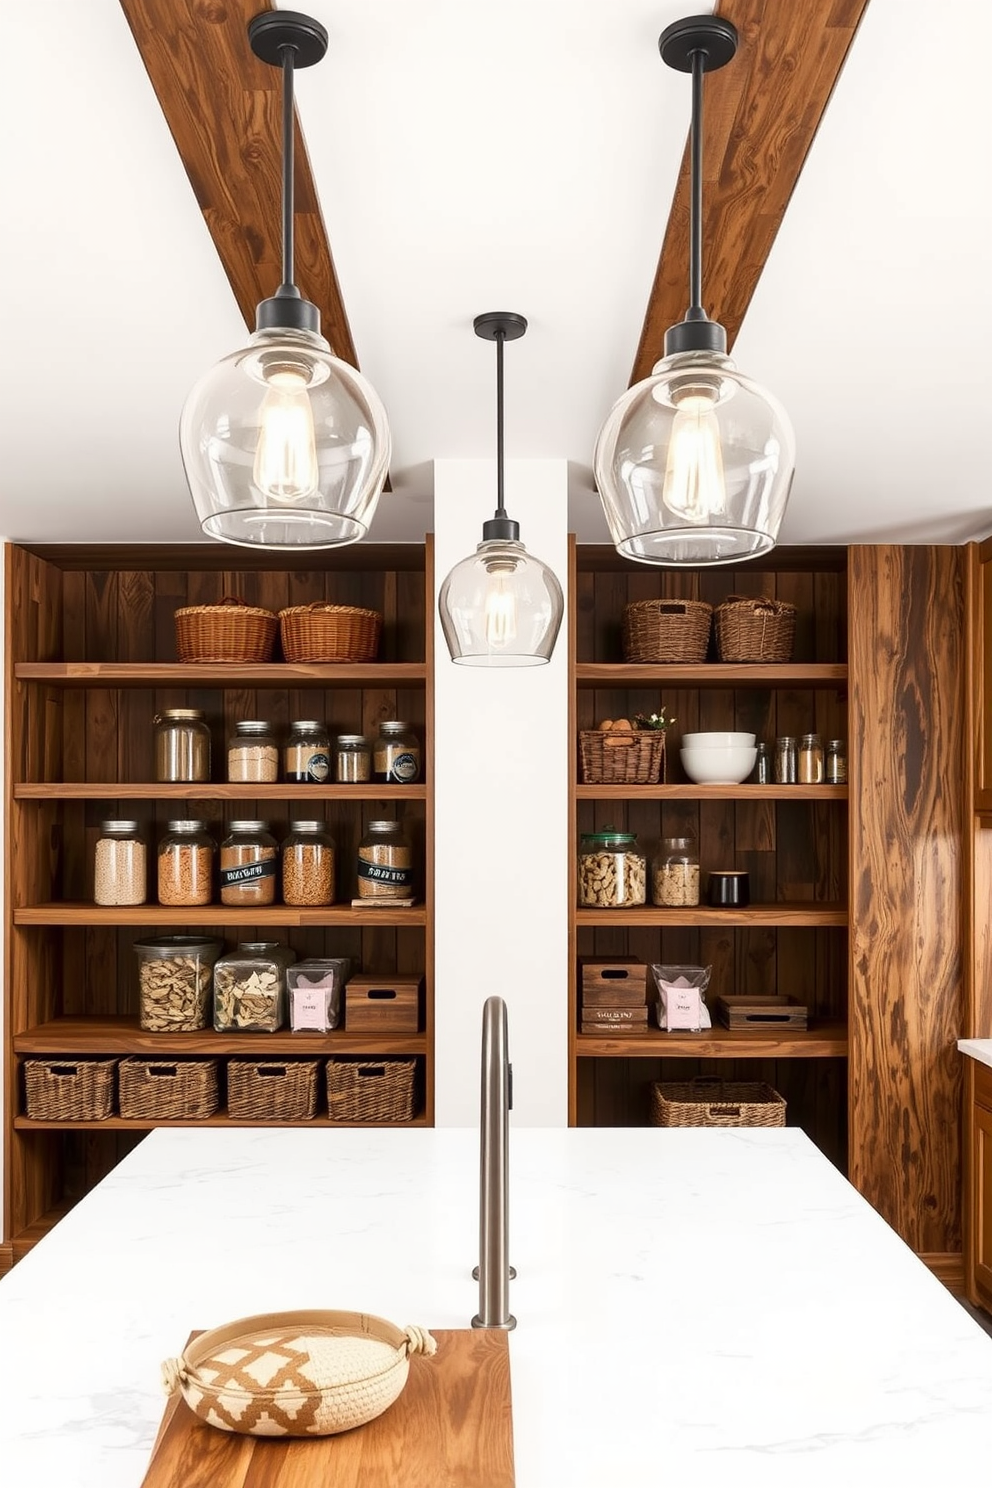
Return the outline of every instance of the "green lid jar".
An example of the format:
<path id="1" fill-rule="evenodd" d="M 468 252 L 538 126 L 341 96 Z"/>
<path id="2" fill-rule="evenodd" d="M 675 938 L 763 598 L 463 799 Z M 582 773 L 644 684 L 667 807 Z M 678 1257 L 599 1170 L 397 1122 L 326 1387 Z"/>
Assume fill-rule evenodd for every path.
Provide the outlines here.
<path id="1" fill-rule="evenodd" d="M 628 907 L 646 904 L 646 859 L 638 848 L 636 835 L 607 826 L 599 832 L 582 834 L 580 841 L 578 868 L 578 902 L 581 907 Z"/>

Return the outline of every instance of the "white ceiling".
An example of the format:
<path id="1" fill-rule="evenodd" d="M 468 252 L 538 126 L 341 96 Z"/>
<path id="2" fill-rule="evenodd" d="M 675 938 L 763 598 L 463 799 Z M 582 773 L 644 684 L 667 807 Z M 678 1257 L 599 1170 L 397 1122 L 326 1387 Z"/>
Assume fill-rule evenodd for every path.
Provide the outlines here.
<path id="1" fill-rule="evenodd" d="M 431 460 L 494 454 L 494 350 L 471 333 L 475 314 L 505 308 L 528 316 L 530 332 L 506 351 L 506 455 L 570 461 L 573 527 L 584 541 L 608 540 L 588 467 L 598 426 L 629 376 L 688 126 L 689 82 L 660 63 L 656 37 L 671 19 L 713 6 L 662 0 L 308 0 L 332 38 L 325 62 L 298 77 L 299 108 L 361 366 L 385 401 L 393 432 L 393 494 L 382 498 L 372 538 L 416 541 L 432 525 Z M 778 393 L 796 423 L 799 463 L 782 541 L 960 541 L 992 530 L 992 496 L 983 438 L 992 407 L 992 88 L 992 4 L 958 0 L 945 13 L 930 0 L 872 0 L 734 349 L 737 364 Z M 0 533 L 19 540 L 183 540 L 198 537 L 178 452 L 177 419 L 188 388 L 207 367 L 244 341 L 246 332 L 117 0 L 0 0 L 9 63 L 0 108 L 5 231 L 0 269 L 5 295 L 0 392 L 3 451 Z"/>

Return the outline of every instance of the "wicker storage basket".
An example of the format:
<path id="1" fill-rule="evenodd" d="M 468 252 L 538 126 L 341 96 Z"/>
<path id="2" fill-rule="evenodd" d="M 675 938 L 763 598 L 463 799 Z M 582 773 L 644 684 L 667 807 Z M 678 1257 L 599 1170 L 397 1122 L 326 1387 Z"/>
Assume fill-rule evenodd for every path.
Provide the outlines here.
<path id="1" fill-rule="evenodd" d="M 579 736 L 581 778 L 584 783 L 607 784 L 655 784 L 665 782 L 665 730 L 581 730 Z"/>
<path id="2" fill-rule="evenodd" d="M 102 1120 L 113 1113 L 115 1059 L 85 1060 L 51 1058 L 25 1060 L 26 1114 L 31 1120 Z"/>
<path id="3" fill-rule="evenodd" d="M 328 1059 L 326 1069 L 329 1116 L 335 1120 L 352 1122 L 373 1121 L 410 1122 L 414 1114 L 415 1059 L 388 1058 L 378 1061 L 337 1057 Z"/>
<path id="4" fill-rule="evenodd" d="M 726 662 L 788 662 L 791 658 L 795 629 L 796 607 L 790 603 L 769 598 L 748 598 L 731 595 L 715 610 L 715 629 L 718 658 Z"/>
<path id="5" fill-rule="evenodd" d="M 227 1062 L 228 1115 L 233 1118 L 247 1120 L 304 1120 L 312 1118 L 316 1111 L 318 1060 L 252 1060 L 232 1059 Z"/>
<path id="6" fill-rule="evenodd" d="M 712 606 L 705 602 L 685 599 L 656 599 L 630 603 L 624 608 L 623 625 L 623 654 L 626 661 L 636 663 L 697 663 L 705 660 L 710 636 Z"/>
<path id="7" fill-rule="evenodd" d="M 215 1058 L 172 1061 L 126 1057 L 120 1061 L 118 1072 L 118 1102 L 120 1116 L 130 1119 L 204 1119 L 214 1114 L 219 1105 L 218 1062 Z"/>
<path id="8" fill-rule="evenodd" d="M 692 1081 L 681 1083 L 652 1082 L 650 1094 L 650 1125 L 663 1127 L 781 1127 L 785 1125 L 786 1101 L 770 1086 L 761 1082 L 735 1082 L 699 1077 Z"/>
<path id="9" fill-rule="evenodd" d="M 382 622 L 380 613 L 371 609 L 315 602 L 311 604 L 280 610 L 279 617 L 283 653 L 287 662 L 367 662 L 376 659 Z"/>
<path id="10" fill-rule="evenodd" d="M 175 611 L 176 644 L 178 660 L 182 663 L 216 663 L 249 664 L 270 661 L 278 627 L 277 615 L 268 610 L 248 605 L 237 597 L 225 596 L 220 604 L 185 607 Z"/>

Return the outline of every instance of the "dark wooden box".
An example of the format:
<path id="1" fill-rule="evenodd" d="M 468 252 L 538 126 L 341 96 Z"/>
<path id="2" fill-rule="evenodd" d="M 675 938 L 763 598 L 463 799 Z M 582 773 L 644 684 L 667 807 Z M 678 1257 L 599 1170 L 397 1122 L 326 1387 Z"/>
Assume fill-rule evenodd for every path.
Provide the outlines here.
<path id="1" fill-rule="evenodd" d="M 647 982 L 647 965 L 635 958 L 618 957 L 610 961 L 586 960 L 581 963 L 580 999 L 583 1009 L 646 1006 L 648 1001 Z"/>
<path id="2" fill-rule="evenodd" d="M 345 986 L 345 1028 L 347 1032 L 416 1033 L 419 1027 L 420 993 L 422 977 L 390 973 L 378 977 L 366 974 L 361 974 L 351 977 Z"/>

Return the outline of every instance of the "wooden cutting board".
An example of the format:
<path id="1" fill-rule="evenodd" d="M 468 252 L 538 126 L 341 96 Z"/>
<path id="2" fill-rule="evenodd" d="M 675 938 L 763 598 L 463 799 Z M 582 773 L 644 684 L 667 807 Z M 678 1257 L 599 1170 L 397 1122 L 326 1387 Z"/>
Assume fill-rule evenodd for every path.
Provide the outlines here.
<path id="1" fill-rule="evenodd" d="M 396 1402 L 380 1417 L 355 1430 L 324 1438 L 276 1440 L 229 1434 L 200 1422 L 176 1391 L 168 1401 L 143 1488 L 331 1488 L 476 1488 L 514 1488 L 512 1429 L 508 1334 L 499 1330 L 430 1330 L 439 1345 L 435 1357 L 412 1356 L 407 1384 Z"/>

